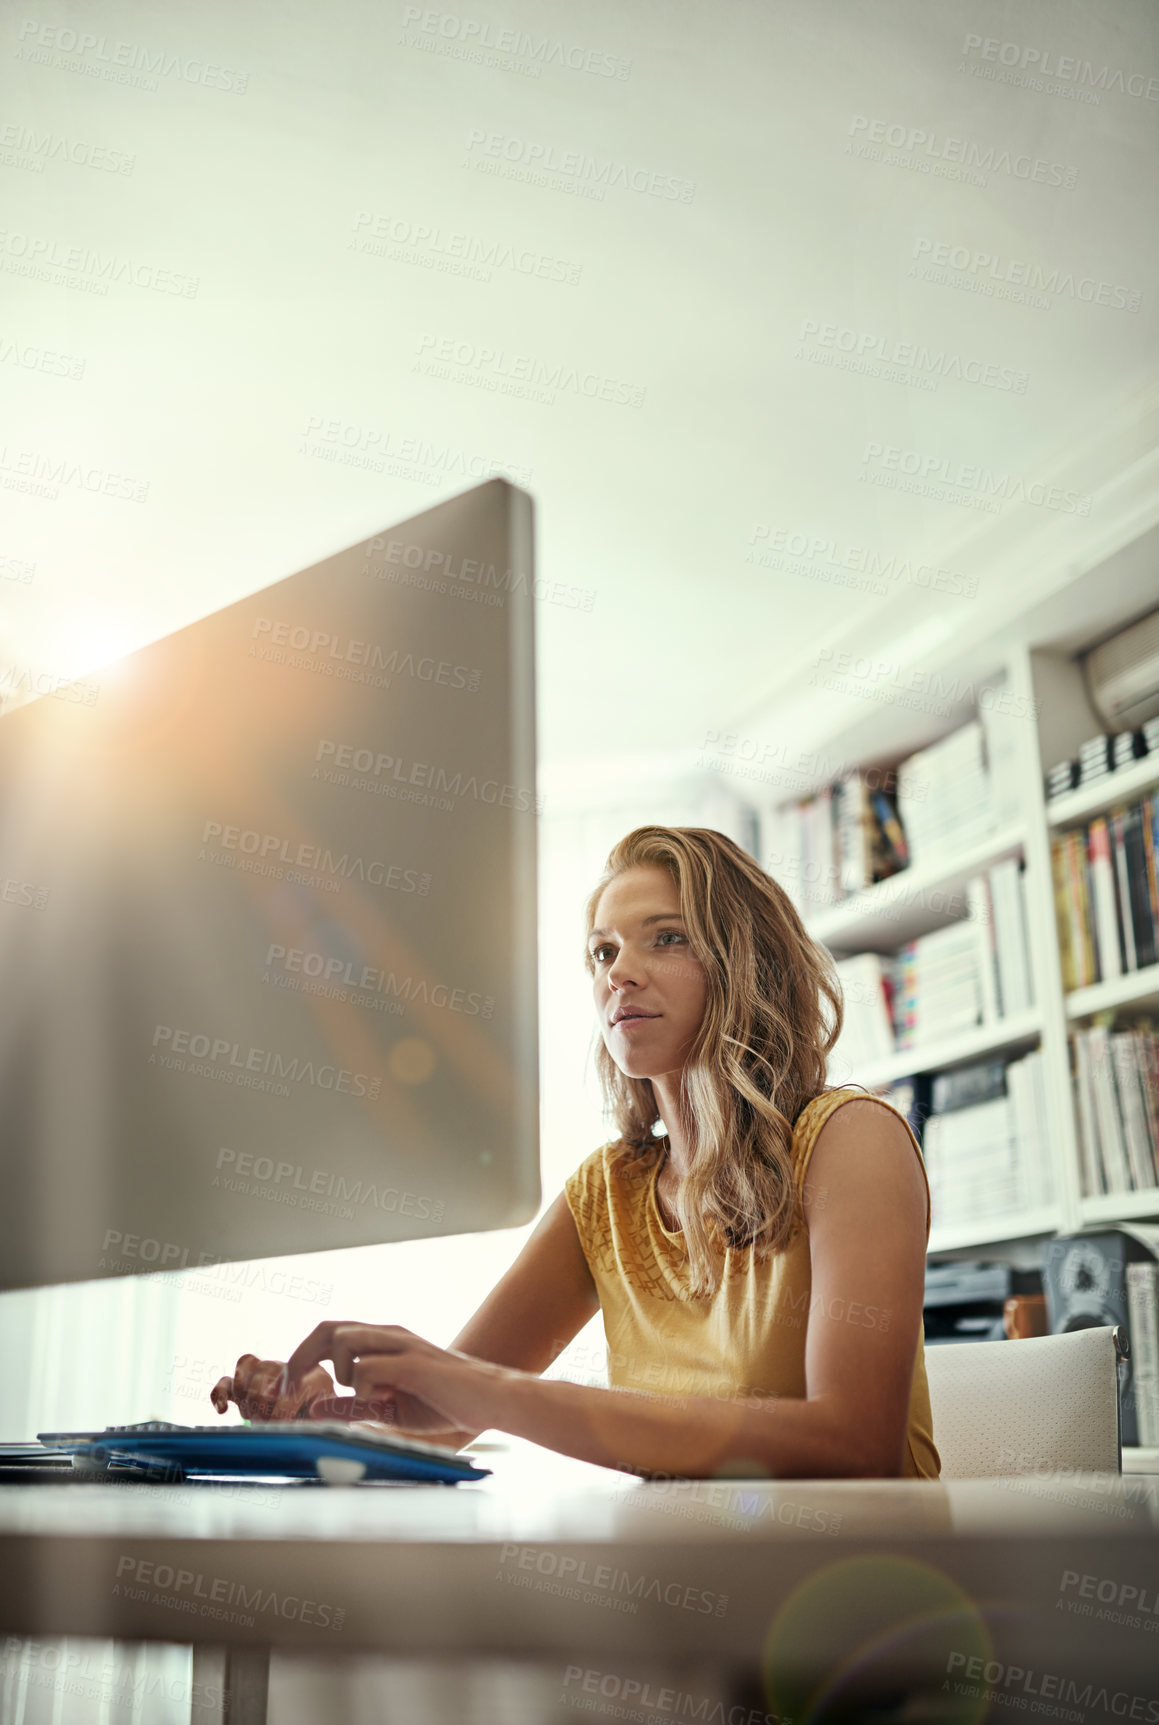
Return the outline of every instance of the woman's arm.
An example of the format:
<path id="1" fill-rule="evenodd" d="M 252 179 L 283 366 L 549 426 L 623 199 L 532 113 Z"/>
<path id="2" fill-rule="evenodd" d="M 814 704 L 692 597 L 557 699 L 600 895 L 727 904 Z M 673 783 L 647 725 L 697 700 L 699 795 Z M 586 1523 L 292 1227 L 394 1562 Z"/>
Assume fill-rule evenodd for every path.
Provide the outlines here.
<path id="1" fill-rule="evenodd" d="M 599 1298 L 567 1199 L 561 1191 L 546 1210 L 515 1260 L 453 1340 L 452 1350 L 537 1378 L 599 1310 Z M 461 1448 L 491 1426 L 487 1421 L 430 1434 L 434 1441 Z"/>
<path id="2" fill-rule="evenodd" d="M 565 1195 L 560 1193 L 541 1217 L 513 1263 L 455 1338 L 451 1348 L 481 1361 L 531 1374 L 542 1373 L 599 1309 L 598 1296 Z M 263 1420 L 292 1418 L 303 1402 L 302 1388 L 318 1384 L 319 1392 L 310 1409 L 313 1417 L 327 1417 L 350 1411 L 350 1400 L 330 1400 L 331 1383 L 326 1373 L 304 1369 L 297 1373 L 297 1387 L 291 1391 L 284 1378 L 281 1362 L 261 1362 L 243 1355 L 233 1377 L 220 1380 L 212 1395 L 219 1412 L 224 1412 L 230 1400 L 238 1401 L 243 1413 Z M 487 1419 L 458 1423 L 421 1406 L 421 1399 L 401 1397 L 396 1421 L 360 1421 L 459 1448 L 489 1428 Z M 335 1327 L 321 1324 L 295 1353 L 285 1372 L 324 1334 Z"/>
<path id="3" fill-rule="evenodd" d="M 675 1397 L 541 1380 L 512 1366 L 438 1349 L 402 1329 L 322 1325 L 290 1362 L 300 1372 L 330 1357 L 337 1377 L 367 1398 L 398 1388 L 418 1396 L 467 1429 L 496 1427 L 576 1458 L 635 1473 L 707 1478 L 728 1468 L 779 1477 L 896 1477 L 903 1470 L 910 1392 L 921 1320 L 927 1228 L 925 1184 L 904 1124 L 879 1103 L 855 1101 L 841 1105 L 817 1136 L 804 1199 L 810 1234 L 812 1291 L 806 1342 L 806 1398 L 772 1400 Z"/>

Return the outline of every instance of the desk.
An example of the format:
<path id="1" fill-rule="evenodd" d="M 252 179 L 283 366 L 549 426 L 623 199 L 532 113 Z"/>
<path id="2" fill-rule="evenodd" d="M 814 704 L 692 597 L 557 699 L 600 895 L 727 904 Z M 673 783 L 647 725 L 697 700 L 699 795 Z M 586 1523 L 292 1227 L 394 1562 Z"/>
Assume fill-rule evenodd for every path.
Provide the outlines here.
<path id="1" fill-rule="evenodd" d="M 1089 1718 L 1156 1716 L 1096 1705 L 1099 1689 L 1159 1703 L 1159 1480 L 1084 1474 L 1062 1483 L 1026 1478 L 983 1481 L 643 1482 L 514 1441 L 478 1454 L 496 1473 L 474 1485 L 372 1488 L 73 1486 L 7 1487 L 0 1491 L 0 1627 L 16 1637 L 80 1636 L 193 1644 L 204 1691 L 194 1695 L 191 1719 L 264 1719 L 267 1654 L 330 1669 L 369 1653 L 451 1663 L 458 1660 L 533 1662 L 552 1675 L 558 1710 L 535 1712 L 536 1722 L 573 1717 L 585 1682 L 597 1717 L 632 1717 L 600 1698 L 645 1670 L 682 1682 L 695 1667 L 699 1686 L 801 1719 L 808 1691 L 852 1660 L 871 1694 L 908 1691 L 964 1697 L 984 1679 L 1020 1697 L 1066 1697 Z M 1066 1719 L 1065 1699 L 1021 1708 Z M 985 1709 L 960 1698 L 955 1718 L 982 1718 Z M 299 1719 L 284 1703 L 275 1725 Z"/>

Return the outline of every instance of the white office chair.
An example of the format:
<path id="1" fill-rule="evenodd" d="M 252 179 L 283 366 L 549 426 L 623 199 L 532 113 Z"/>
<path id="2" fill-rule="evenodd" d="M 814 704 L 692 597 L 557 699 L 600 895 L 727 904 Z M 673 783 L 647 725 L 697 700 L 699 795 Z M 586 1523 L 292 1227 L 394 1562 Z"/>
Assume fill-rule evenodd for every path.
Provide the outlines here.
<path id="1" fill-rule="evenodd" d="M 924 1354 L 932 1408 L 934 1440 L 941 1457 L 943 1478 L 971 1478 L 1081 1471 L 1121 1473 L 1121 1443 L 1117 1365 L 1126 1348 L 1121 1330 L 1107 1326 L 1036 1338 L 927 1346 Z"/>

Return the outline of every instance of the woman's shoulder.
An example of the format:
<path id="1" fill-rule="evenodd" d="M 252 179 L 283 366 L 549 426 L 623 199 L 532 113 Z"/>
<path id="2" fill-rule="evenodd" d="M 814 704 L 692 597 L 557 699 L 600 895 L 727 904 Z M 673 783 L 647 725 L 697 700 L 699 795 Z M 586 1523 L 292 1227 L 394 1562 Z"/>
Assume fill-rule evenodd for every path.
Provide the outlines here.
<path id="1" fill-rule="evenodd" d="M 643 1189 L 661 1154 L 660 1146 L 638 1148 L 620 1138 L 601 1145 L 587 1156 L 565 1179 L 564 1191 L 574 1212 L 578 1207 L 589 1208 L 594 1204 L 607 1204 L 613 1191 L 623 1195 Z"/>
<path id="2" fill-rule="evenodd" d="M 593 1151 L 574 1169 L 565 1177 L 564 1186 L 569 1195 L 590 1188 L 593 1183 L 606 1178 L 606 1161 L 609 1145 L 605 1144 L 598 1147 Z"/>
<path id="3" fill-rule="evenodd" d="M 926 1192 L 927 1232 L 930 1224 L 929 1190 L 921 1148 L 915 1132 L 905 1114 L 887 1099 L 855 1086 L 842 1086 L 828 1090 L 811 1099 L 799 1113 L 793 1129 L 792 1156 L 796 1184 L 802 1189 L 807 1178 L 813 1150 L 823 1126 L 844 1105 L 853 1102 L 868 1104 L 878 1111 L 886 1111 L 897 1122 L 915 1154 Z"/>
<path id="4" fill-rule="evenodd" d="M 838 1109 L 851 1102 L 861 1102 L 885 1109 L 895 1116 L 912 1138 L 912 1130 L 904 1115 L 888 1100 L 856 1086 L 840 1086 L 828 1089 L 809 1100 L 799 1112 L 793 1126 L 792 1150 L 794 1162 L 799 1164 L 808 1158 L 822 1128 Z"/>
<path id="5" fill-rule="evenodd" d="M 870 1093 L 852 1086 L 829 1087 L 808 1100 L 799 1111 L 793 1124 L 794 1144 L 808 1137 L 814 1137 L 836 1108 L 851 1100 L 865 1097 Z"/>

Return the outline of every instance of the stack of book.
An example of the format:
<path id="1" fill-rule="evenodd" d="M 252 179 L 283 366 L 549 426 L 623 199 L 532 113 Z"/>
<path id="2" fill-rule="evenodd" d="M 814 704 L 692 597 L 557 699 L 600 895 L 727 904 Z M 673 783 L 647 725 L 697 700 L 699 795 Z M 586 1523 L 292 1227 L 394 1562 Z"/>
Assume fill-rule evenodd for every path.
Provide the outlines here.
<path id="1" fill-rule="evenodd" d="M 910 1049 L 971 1029 L 982 1022 L 981 984 L 978 934 L 975 924 L 969 920 L 955 923 L 906 944 L 895 962 L 893 996 L 893 1024 L 897 1049 Z"/>
<path id="2" fill-rule="evenodd" d="M 1159 1039 L 1148 1020 L 1137 1027 L 1116 1032 L 1099 1023 L 1071 1035 L 1072 1063 L 1083 1192 L 1085 1196 L 1153 1190 L 1159 1185 Z"/>
<path id="3" fill-rule="evenodd" d="M 1075 787 L 1077 772 L 1077 762 L 1070 758 L 1054 765 L 1048 770 L 1045 781 L 1046 801 L 1050 801 L 1067 794 Z"/>
<path id="4" fill-rule="evenodd" d="M 1046 778 L 1046 795 L 1048 802 L 1085 784 L 1089 784 L 1132 765 L 1136 759 L 1159 752 L 1159 716 L 1146 720 L 1137 730 L 1101 734 L 1083 743 L 1079 757 L 1057 763 L 1049 769 Z"/>
<path id="5" fill-rule="evenodd" d="M 896 783 L 891 771 L 851 771 L 833 786 L 834 845 L 836 870 L 841 896 L 850 895 L 895 874 L 909 864 L 908 846 L 896 809 Z"/>
<path id="6" fill-rule="evenodd" d="M 895 1050 L 892 1010 L 893 983 L 889 960 L 877 954 L 866 953 L 838 963 L 835 967 L 843 994 L 844 1013 L 842 1031 L 831 1057 L 835 1072 L 840 1071 L 842 1080 L 854 1075 L 866 1065 L 891 1055 Z"/>
<path id="7" fill-rule="evenodd" d="M 899 871 L 908 865 L 908 849 L 897 813 L 893 774 L 884 768 L 850 772 L 814 796 L 767 811 L 763 821 L 762 842 L 766 869 L 778 880 L 802 915 L 836 902 Z"/>
<path id="8" fill-rule="evenodd" d="M 1096 782 L 1114 770 L 1112 754 L 1112 733 L 1100 733 L 1084 742 L 1080 747 L 1076 780 L 1076 788 Z"/>
<path id="9" fill-rule="evenodd" d="M 975 917 L 981 928 L 986 927 L 986 915 L 989 910 L 990 949 L 995 975 L 996 1007 L 995 1018 L 1009 1018 L 1032 1007 L 1034 1003 L 1026 907 L 1024 867 L 1020 860 L 1012 857 L 993 865 L 975 882 L 967 882 L 968 894 L 976 893 L 979 907 Z"/>
<path id="10" fill-rule="evenodd" d="M 1036 1207 L 1051 1201 L 1053 1188 L 1048 1151 L 1043 1055 L 1037 1051 L 1015 1062 L 989 1061 L 940 1075 L 933 1080 L 930 1114 L 923 1133 L 923 1149 L 931 1191 L 932 1222 L 937 1227 L 954 1227 Z"/>
<path id="11" fill-rule="evenodd" d="M 1023 873 L 1018 858 L 1008 858 L 965 883 L 969 917 L 907 944 L 898 954 L 892 979 L 893 1014 L 898 1048 L 907 1048 L 1021 1013 L 1033 1005 Z"/>
<path id="12" fill-rule="evenodd" d="M 844 996 L 843 1031 L 834 1052 L 842 1078 L 856 1075 L 861 1067 L 905 1049 L 915 1049 L 1027 1010 L 1033 1003 L 1027 942 L 1023 878 L 1018 858 L 1010 858 L 965 883 L 970 916 L 905 944 L 896 955 L 859 954 L 835 965 Z"/>
<path id="13" fill-rule="evenodd" d="M 955 852 L 993 832 L 995 817 L 983 724 L 977 719 L 901 763 L 898 770 L 898 810 L 907 839 L 912 865 Z"/>
<path id="14" fill-rule="evenodd" d="M 917 862 L 954 860 L 963 849 L 1021 815 L 1019 780 L 1020 720 L 1010 723 L 992 702 L 977 719 L 902 762 L 898 768 L 868 767 L 851 771 L 812 796 L 766 808 L 762 817 L 761 848 L 767 868 L 804 916 L 887 879 Z"/>
<path id="15" fill-rule="evenodd" d="M 1151 966 L 1159 957 L 1159 793 L 1151 793 L 1135 803 L 1118 806 L 1080 827 L 1067 830 L 1051 842 L 1051 866 L 1064 990 L 1073 990 Z"/>

